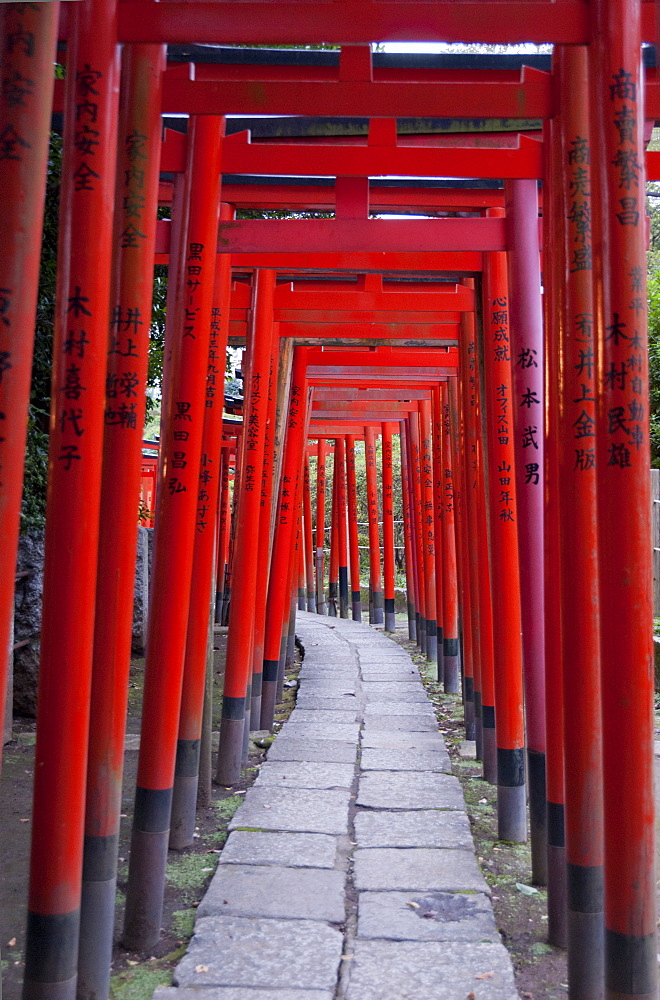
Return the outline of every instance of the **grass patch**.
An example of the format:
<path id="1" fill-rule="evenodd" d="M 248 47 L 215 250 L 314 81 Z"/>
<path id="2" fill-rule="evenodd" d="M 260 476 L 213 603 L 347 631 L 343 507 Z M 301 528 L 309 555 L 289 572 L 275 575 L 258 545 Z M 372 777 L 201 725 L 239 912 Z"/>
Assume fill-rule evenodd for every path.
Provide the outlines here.
<path id="1" fill-rule="evenodd" d="M 160 985 L 171 985 L 172 975 L 170 971 L 162 968 L 150 968 L 143 966 L 136 967 L 120 973 L 111 977 L 110 986 L 110 1000 L 151 1000 L 154 990 Z"/>
<path id="2" fill-rule="evenodd" d="M 167 864 L 166 880 L 169 885 L 180 890 L 199 890 L 203 887 L 215 870 L 217 859 L 205 854 L 189 854 L 174 859 Z"/>
<path id="3" fill-rule="evenodd" d="M 213 802 L 212 804 L 218 815 L 219 819 L 224 820 L 228 822 L 234 815 L 237 810 L 244 800 L 242 796 L 235 795 Z"/>
<path id="4" fill-rule="evenodd" d="M 192 936 L 196 913 L 194 908 L 189 909 L 174 911 L 171 918 L 173 927 L 177 934 L 182 938 L 188 939 Z"/>

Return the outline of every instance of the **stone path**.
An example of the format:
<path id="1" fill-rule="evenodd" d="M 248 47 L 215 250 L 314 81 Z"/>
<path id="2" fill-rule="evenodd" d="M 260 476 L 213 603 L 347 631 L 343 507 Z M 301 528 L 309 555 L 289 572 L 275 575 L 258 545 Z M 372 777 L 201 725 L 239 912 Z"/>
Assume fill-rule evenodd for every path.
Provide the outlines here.
<path id="1" fill-rule="evenodd" d="M 416 668 L 405 651 L 374 629 L 345 620 L 298 612 L 297 631 L 305 649 L 297 706 L 272 746 L 256 780 L 233 819 L 217 871 L 200 908 L 189 950 L 174 972 L 175 987 L 157 989 L 153 1000 L 464 1000 L 515 1000 L 517 996 L 509 956 L 496 931 L 488 888 L 477 866 L 463 796 Z"/>

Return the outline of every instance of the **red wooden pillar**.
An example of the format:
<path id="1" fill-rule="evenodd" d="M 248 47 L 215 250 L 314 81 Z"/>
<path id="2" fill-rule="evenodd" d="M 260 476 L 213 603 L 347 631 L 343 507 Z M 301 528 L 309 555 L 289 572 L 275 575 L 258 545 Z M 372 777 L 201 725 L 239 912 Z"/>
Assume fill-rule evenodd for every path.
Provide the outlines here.
<path id="1" fill-rule="evenodd" d="M 297 540 L 296 548 L 298 553 L 297 570 L 297 608 L 302 611 L 306 611 L 306 575 L 305 571 L 306 565 L 305 540 L 304 533 Z"/>
<path id="2" fill-rule="evenodd" d="M 441 387 L 441 397 L 443 426 L 442 443 L 443 453 L 442 457 L 444 506 L 443 517 L 443 598 L 444 624 L 443 629 L 444 687 L 445 693 L 460 693 L 459 676 L 458 598 L 454 506 L 454 472 L 451 442 L 450 393 L 450 383 L 455 389 L 455 378 Z"/>
<path id="3" fill-rule="evenodd" d="M 544 520 L 544 539 L 546 678 L 546 780 L 548 844 L 547 849 L 548 939 L 551 944 L 566 948 L 567 942 L 566 858 L 564 810 L 564 742 L 562 620 L 561 610 L 564 582 L 561 565 L 559 466 L 559 344 L 564 341 L 562 298 L 565 281 L 564 254 L 555 251 L 565 245 L 564 207 L 561 195 L 562 158 L 557 119 L 551 119 L 544 123 L 544 144 L 549 151 L 544 178 L 544 245 L 545 387 L 546 409 L 545 415 L 544 482 L 545 501 Z M 553 58 L 553 80 L 559 105 L 559 74 L 557 58 L 562 58 L 558 47 Z M 602 991 L 602 970 L 599 976 Z"/>
<path id="4" fill-rule="evenodd" d="M 271 529 L 275 488 L 274 480 L 276 472 L 274 465 L 276 420 L 277 416 L 277 373 L 281 342 L 276 328 L 271 344 L 271 353 L 269 365 L 268 395 L 260 499 L 258 557 L 255 591 L 255 608 L 252 665 L 250 718 L 250 730 L 259 730 L 261 723 L 261 707 L 263 680 L 263 664 L 266 609 L 266 597 L 268 590 L 272 534 Z M 247 742 L 249 731 L 244 728 L 244 748 L 247 753 Z"/>
<path id="5" fill-rule="evenodd" d="M 464 383 L 467 378 L 465 366 L 461 365 L 460 379 L 459 383 L 456 443 L 455 457 L 461 486 L 457 506 L 457 512 L 459 525 L 458 545 L 459 580 L 461 603 L 463 683 L 463 698 L 466 740 L 476 741 L 476 731 L 474 697 L 474 655 L 472 637 L 472 613 L 470 587 L 469 556 L 468 542 L 469 534 L 468 508 L 466 500 L 469 476 L 468 467 L 468 459 L 466 454 L 467 428 L 465 395 L 467 390 Z"/>
<path id="6" fill-rule="evenodd" d="M 566 222 L 559 231 L 564 238 L 562 290 L 558 372 L 554 385 L 559 386 L 558 417 L 559 526 L 561 549 L 561 649 L 564 675 L 565 805 L 568 909 L 569 988 L 573 997 L 602 997 L 604 978 L 603 955 L 603 812 L 597 512 L 596 430 L 592 258 L 591 231 L 583 223 L 591 217 L 588 68 L 587 51 L 581 47 L 561 47 L 556 53 L 560 101 L 559 134 L 562 193 L 558 213 Z"/>
<path id="7" fill-rule="evenodd" d="M 201 284 L 193 289 L 200 314 L 200 327 L 205 320 L 210 330 L 202 449 L 199 471 L 196 530 L 179 724 L 169 842 L 170 848 L 181 849 L 193 844 L 198 787 L 210 612 L 213 602 L 215 542 L 219 487 L 225 364 L 229 325 L 229 303 L 231 291 L 231 268 L 229 255 L 217 254 L 214 271 L 187 279 L 186 285 Z M 207 209 L 214 227 L 220 217 L 233 218 L 233 210 L 226 204 L 219 213 L 220 205 L 209 200 Z M 213 243 L 214 228 L 210 228 L 209 245 Z"/>
<path id="8" fill-rule="evenodd" d="M 306 435 L 306 412 L 307 404 L 306 373 L 307 356 L 304 348 L 296 347 L 294 354 L 289 398 L 286 436 L 269 582 L 264 653 L 261 729 L 270 729 L 273 723 L 282 631 L 289 621 L 291 588 L 282 585 L 282 581 L 290 579 L 290 571 L 297 524 L 297 503 Z"/>
<path id="9" fill-rule="evenodd" d="M 119 75 L 115 4 L 84 0 L 73 11 L 65 105 L 65 133 L 63 149 L 59 270 L 55 320 L 42 630 L 24 996 L 28 1000 L 75 997 L 80 910 L 88 729 L 92 666 L 100 493 L 116 154 L 116 122 Z M 83 129 L 93 129 L 93 148 L 78 143 L 76 135 Z M 13 47 L 29 47 L 30 41 L 16 23 Z M 14 139 L 14 156 L 23 155 L 28 136 Z M 30 25 L 41 11 L 30 11 Z M 3 568 L 13 574 L 14 566 Z"/>
<path id="10" fill-rule="evenodd" d="M 469 635 L 469 670 L 465 680 L 466 730 L 469 716 L 473 717 L 473 734 L 476 744 L 476 755 L 478 760 L 483 759 L 483 717 L 480 633 L 480 593 L 478 583 L 478 572 L 480 553 L 477 526 L 477 501 L 479 469 L 478 456 L 479 429 L 477 423 L 477 396 L 478 376 L 476 360 L 475 314 L 463 314 L 461 331 L 460 352 L 462 374 L 461 385 L 462 422 L 464 431 L 462 459 L 463 477 L 463 521 L 464 529 L 463 550 L 464 596 L 467 600 L 470 613 L 464 620 L 464 635 Z"/>
<path id="11" fill-rule="evenodd" d="M 396 632 L 395 607 L 394 547 L 393 496 L 392 451 L 392 428 L 390 423 L 382 423 L 382 479 L 383 501 L 383 544 L 384 548 L 383 565 L 384 589 L 384 618 L 385 630 L 389 632 Z"/>
<path id="12" fill-rule="evenodd" d="M 124 932 L 124 945 L 137 950 L 150 947 L 158 940 L 160 932 L 181 695 L 197 515 L 198 482 L 204 419 L 210 322 L 198 313 L 197 294 L 190 303 L 186 280 L 215 272 L 216 230 L 209 218 L 208 204 L 217 201 L 222 135 L 220 120 L 202 117 L 191 120 L 187 174 L 195 179 L 190 198 L 190 222 L 180 259 L 176 261 L 174 279 L 179 284 L 181 327 L 175 327 L 164 409 L 164 436 L 161 458 L 154 545 L 152 595 L 145 674 L 142 731 L 138 768 Z M 117 342 L 124 350 L 130 341 L 130 334 L 117 333 Z"/>
<path id="13" fill-rule="evenodd" d="M 345 437 L 340 437 L 335 440 L 335 451 L 334 472 L 337 482 L 338 532 L 338 554 L 339 560 L 338 573 L 340 617 L 348 618 L 348 560 L 347 537 L 346 471 L 345 456 Z"/>
<path id="14" fill-rule="evenodd" d="M 120 821 L 125 729 L 133 614 L 136 548 L 135 512 L 140 483 L 153 276 L 160 155 L 160 119 L 161 81 L 165 63 L 164 46 L 129 46 L 124 47 L 118 143 L 119 151 L 114 233 L 115 287 L 112 291 L 111 328 L 119 332 L 131 316 L 131 348 L 119 345 L 108 355 L 99 541 L 89 739 L 78 990 L 91 995 L 108 995 L 115 914 L 117 844 Z"/>
<path id="15" fill-rule="evenodd" d="M 216 779 L 222 785 L 233 785 L 239 780 L 243 756 L 244 730 L 249 721 L 246 717 L 251 697 L 254 609 L 256 601 L 257 561 L 259 557 L 259 526 L 261 493 L 260 486 L 262 473 L 268 400 L 268 388 L 273 332 L 273 298 L 275 286 L 275 271 L 257 270 L 253 290 L 253 321 L 248 330 L 248 371 L 245 388 L 244 418 L 245 424 L 241 460 L 242 467 L 236 515 L 236 537 L 222 712 Z"/>
<path id="16" fill-rule="evenodd" d="M 361 621 L 361 593 L 360 570 L 359 534 L 358 525 L 355 450 L 355 437 L 349 434 L 346 438 L 346 466 L 349 549 L 351 588 L 351 604 L 353 620 Z"/>
<path id="17" fill-rule="evenodd" d="M 545 673 L 543 535 L 543 336 L 537 186 L 536 179 L 514 179 L 505 182 L 509 275 L 509 304 L 513 386 L 513 407 L 515 440 L 519 559 L 521 578 L 521 599 L 528 785 L 533 882 L 544 885 L 547 878 L 547 846 L 545 770 Z"/>
<path id="18" fill-rule="evenodd" d="M 597 455 L 600 588 L 605 866 L 604 884 L 606 997 L 655 997 L 657 986 L 656 906 L 654 863 L 654 812 L 652 587 L 650 521 L 648 359 L 646 327 L 644 169 L 644 84 L 641 59 L 641 3 L 597 0 L 590 7 L 592 22 L 591 122 L 594 231 L 601 253 L 594 256 Z"/>
<path id="19" fill-rule="evenodd" d="M 0 577 L 0 711 L 5 712 L 7 655 L 14 612 L 14 571 L 17 555 L 34 336 L 53 85 L 59 3 L 42 3 L 24 8 L 6 4 L 0 11 L 0 34 L 3 39 L 2 63 L 5 79 L 0 102 L 0 134 L 11 137 L 0 164 L 0 187 L 4 193 L 3 250 L 0 260 L 0 564 L 5 568 Z"/>
<path id="20" fill-rule="evenodd" d="M 312 517 L 312 508 L 310 486 L 309 460 L 306 455 L 304 462 L 304 514 L 305 536 L 306 572 L 307 602 L 307 611 L 316 613 L 316 592 L 314 572 L 314 543 Z"/>
<path id="21" fill-rule="evenodd" d="M 380 555 L 379 511 L 377 482 L 376 433 L 372 426 L 365 426 L 365 450 L 367 499 L 369 526 L 370 597 L 370 621 L 375 624 L 382 624 L 384 620 L 382 579 Z"/>
<path id="22" fill-rule="evenodd" d="M 410 472 L 411 478 L 411 495 L 413 500 L 414 548 L 414 554 L 417 585 L 417 595 L 419 610 L 419 617 L 417 621 L 417 643 L 422 653 L 426 653 L 427 628 L 426 621 L 426 592 L 422 518 L 421 457 L 419 419 L 417 412 L 411 412 L 408 419 Z"/>
<path id="23" fill-rule="evenodd" d="M 402 509 L 404 541 L 404 552 L 408 626 L 408 636 L 410 641 L 416 641 L 416 615 L 415 582 L 411 517 L 411 504 L 408 447 L 405 419 L 399 422 L 400 434 L 401 476 Z"/>
<path id="24" fill-rule="evenodd" d="M 230 525 L 229 484 L 229 470 L 231 459 L 231 448 L 223 443 L 222 450 L 222 469 L 219 504 L 218 549 L 216 586 L 217 590 L 215 622 L 222 624 L 223 618 L 225 579 L 228 566 Z"/>
<path id="25" fill-rule="evenodd" d="M 331 504 L 330 531 L 329 573 L 328 592 L 328 614 L 333 617 L 337 616 L 338 580 L 339 576 L 339 549 L 338 526 L 338 507 L 337 496 L 338 482 L 333 463 L 333 474 Z"/>
<path id="26" fill-rule="evenodd" d="M 316 547 L 316 598 L 317 614 L 326 615 L 326 608 L 324 578 L 325 511 L 326 467 L 326 438 L 318 438 L 316 525 L 315 537 Z"/>
<path id="27" fill-rule="evenodd" d="M 519 569 L 513 428 L 513 401 L 508 313 L 508 292 L 505 254 L 491 253 L 486 256 L 484 312 L 484 366 L 486 390 L 488 457 L 490 497 L 491 561 L 495 663 L 496 725 L 498 769 L 498 834 L 501 839 L 519 842 L 526 841 L 526 799 L 524 758 L 525 736 L 524 729 Z"/>
<path id="28" fill-rule="evenodd" d="M 436 598 L 438 621 L 437 631 L 438 641 L 438 665 L 437 674 L 438 682 L 444 685 L 444 542 L 443 536 L 444 528 L 444 506 L 445 502 L 444 489 L 443 444 L 443 426 L 441 396 L 441 387 L 439 383 L 433 387 L 431 406 L 431 427 L 432 463 L 434 519 Z"/>
<path id="29" fill-rule="evenodd" d="M 421 474 L 424 571 L 426 590 L 426 625 L 427 631 L 426 652 L 427 660 L 432 663 L 438 663 L 438 627 L 437 616 L 438 612 L 435 557 L 434 502 L 433 475 L 431 400 L 420 400 L 419 412 L 421 444 L 420 469 Z"/>

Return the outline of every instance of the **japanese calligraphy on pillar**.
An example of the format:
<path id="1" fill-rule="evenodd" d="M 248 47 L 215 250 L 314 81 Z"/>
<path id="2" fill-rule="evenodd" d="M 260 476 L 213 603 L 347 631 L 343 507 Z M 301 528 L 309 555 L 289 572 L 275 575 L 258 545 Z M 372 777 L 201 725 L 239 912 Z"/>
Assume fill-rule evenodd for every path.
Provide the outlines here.
<path id="1" fill-rule="evenodd" d="M 446 460 L 445 461 L 443 488 L 444 498 L 444 509 L 447 514 L 452 513 L 454 509 L 454 494 L 453 475 L 452 468 L 447 466 Z M 450 435 L 451 431 L 450 418 L 450 410 L 448 402 L 443 402 L 443 419 L 444 431 L 447 441 L 451 440 Z M 445 453 L 445 459 L 451 457 L 451 452 L 448 448 Z"/>
<path id="2" fill-rule="evenodd" d="M 393 487 L 391 471 L 392 467 L 392 440 L 390 436 L 383 435 L 383 466 L 390 470 L 388 476 L 383 476 L 383 513 L 384 517 L 393 517 Z"/>
<path id="3" fill-rule="evenodd" d="M 491 301 L 489 328 L 490 332 L 490 343 L 486 348 L 491 350 L 494 361 L 495 379 L 491 411 L 493 422 L 492 431 L 496 448 L 497 460 L 491 467 L 493 494 L 497 504 L 498 517 L 503 522 L 513 522 L 516 518 L 516 506 L 513 443 L 511 420 L 512 383 L 508 307 L 507 296 L 498 296 Z M 539 432 L 538 426 L 530 421 L 523 431 L 522 446 L 533 450 L 538 448 L 537 436 Z M 534 356 L 528 356 L 524 363 L 535 364 Z"/>
<path id="4" fill-rule="evenodd" d="M 365 455 L 368 468 L 373 470 L 374 478 L 376 475 L 376 461 L 375 442 L 374 438 L 365 436 Z M 376 490 L 368 489 L 367 494 L 367 499 L 369 515 L 369 519 L 376 524 L 378 523 L 378 499 Z"/>

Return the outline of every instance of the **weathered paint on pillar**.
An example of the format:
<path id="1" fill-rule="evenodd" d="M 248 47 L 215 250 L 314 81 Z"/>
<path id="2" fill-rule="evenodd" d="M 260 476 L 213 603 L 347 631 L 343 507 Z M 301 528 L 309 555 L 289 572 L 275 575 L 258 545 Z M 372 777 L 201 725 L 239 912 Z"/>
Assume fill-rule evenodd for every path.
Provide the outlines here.
<path id="1" fill-rule="evenodd" d="M 388 423 L 382 423 L 382 492 L 383 498 L 383 538 L 384 618 L 385 630 L 389 632 L 396 632 L 395 607 L 394 550 L 393 495 L 392 457 L 392 426 Z"/>
<path id="2" fill-rule="evenodd" d="M 547 844 L 545 770 L 545 682 L 543 532 L 543 336 L 537 184 L 536 179 L 515 179 L 505 181 L 506 220 L 508 237 L 509 313 L 513 383 L 512 407 L 514 420 L 523 656 L 532 878 L 536 884 L 545 884 L 547 879 Z"/>
<path id="3" fill-rule="evenodd" d="M 361 601 L 359 534 L 357 508 L 356 470 L 355 461 L 355 437 L 349 434 L 346 438 L 346 468 L 349 550 L 351 586 L 351 607 L 353 620 L 360 621 L 362 616 Z"/>
<path id="4" fill-rule="evenodd" d="M 0 704 L 4 713 L 7 680 L 5 652 L 9 647 L 14 614 L 14 568 L 16 564 L 23 479 L 44 205 L 59 2 L 21 6 L 9 3 L 0 9 L 0 35 L 3 40 L 2 65 L 5 77 L 0 104 L 0 134 L 11 137 L 0 162 L 0 188 L 3 192 L 3 250 L 0 260 L 0 446 L 0 563 L 5 569 L 0 575 L 0 648 L 3 658 L 0 668 Z"/>
<path id="5" fill-rule="evenodd" d="M 371 621 L 375 624 L 382 624 L 384 619 L 382 579 L 380 553 L 379 510 L 377 480 L 376 433 L 372 426 L 366 426 L 364 430 L 365 436 L 365 449 L 367 500 L 369 528 L 370 601 Z"/>
<path id="6" fill-rule="evenodd" d="M 197 295 L 193 300 L 199 310 L 200 324 L 207 323 L 209 330 L 209 343 L 202 448 L 199 470 L 193 565 L 176 758 L 169 842 L 170 848 L 180 849 L 193 845 L 198 787 L 210 609 L 213 601 L 216 524 L 220 478 L 224 377 L 229 325 L 229 306 L 231 290 L 231 269 L 229 255 L 216 254 L 215 271 L 187 277 L 186 286 Z M 220 205 L 209 197 L 207 211 L 214 224 L 218 223 Z M 223 218 L 233 218 L 233 211 L 227 204 L 221 214 Z M 209 238 L 212 244 L 212 229 Z"/>
<path id="7" fill-rule="evenodd" d="M 411 412 L 408 418 L 409 450 L 409 468 L 411 479 L 411 494 L 413 499 L 414 551 L 415 566 L 417 582 L 417 598 L 419 610 L 419 617 L 417 621 L 417 643 L 422 653 L 426 652 L 427 627 L 426 622 L 427 607 L 426 602 L 425 564 L 423 538 L 421 471 L 421 454 L 418 412 Z"/>
<path id="8" fill-rule="evenodd" d="M 597 502 L 596 425 L 592 260 L 588 69 L 587 51 L 581 47 L 561 48 L 556 52 L 560 101 L 559 128 L 561 193 L 560 214 L 567 221 L 560 231 L 564 239 L 560 332 L 558 337 L 559 361 L 557 374 L 559 450 L 558 458 L 561 591 L 561 623 L 564 701 L 563 706 L 566 786 L 565 805 L 568 915 L 568 960 L 570 996 L 589 999 L 604 995 L 603 939 L 603 812 Z"/>
<path id="9" fill-rule="evenodd" d="M 590 6 L 592 31 L 591 118 L 592 211 L 598 253 L 594 253 L 596 395 L 599 557 L 600 581 L 605 870 L 604 883 L 606 996 L 612 999 L 656 997 L 657 961 L 654 850 L 654 808 L 652 587 L 650 519 L 649 424 L 644 185 L 644 83 L 641 56 L 641 3 L 595 0 Z"/>
<path id="10" fill-rule="evenodd" d="M 92 666 L 102 452 L 116 155 L 116 130 L 119 77 L 115 4 L 83 0 L 72 10 L 61 190 L 60 266 L 55 313 L 42 627 L 29 896 L 23 997 L 27 1000 L 72 1000 L 76 992 L 89 712 Z M 94 128 L 92 148 L 76 141 L 78 132 Z M 17 27 L 16 46 L 27 44 Z M 21 155 L 25 147 L 16 142 L 14 155 Z"/>
<path id="11" fill-rule="evenodd" d="M 317 493 L 315 538 L 316 548 L 316 594 L 317 614 L 326 615 L 326 608 L 324 578 L 325 506 L 326 472 L 326 438 L 319 438 L 317 456 Z"/>
<path id="12" fill-rule="evenodd" d="M 259 523 L 261 507 L 261 484 L 268 404 L 268 390 L 272 343 L 275 334 L 273 328 L 273 300 L 275 285 L 275 271 L 257 270 L 253 290 L 253 320 L 248 333 L 248 370 L 245 389 L 242 470 L 236 516 L 237 520 L 229 627 L 216 780 L 222 785 L 233 785 L 239 780 L 244 748 L 244 731 L 251 693 L 254 615 L 259 549 Z"/>
<path id="13" fill-rule="evenodd" d="M 335 440 L 335 451 L 334 472 L 337 482 L 338 536 L 338 573 L 340 617 L 348 618 L 348 572 L 346 478 L 345 449 L 345 440 L 342 436 Z"/>
<path id="14" fill-rule="evenodd" d="M 525 740 L 524 726 L 519 568 L 513 427 L 513 397 L 508 310 L 508 292 L 505 254 L 491 253 L 485 257 L 484 321 L 484 365 L 486 390 L 491 558 L 495 667 L 496 727 L 498 770 L 498 836 L 505 841 L 525 842 L 527 834 L 524 754 Z"/>
<path id="15" fill-rule="evenodd" d="M 336 617 L 338 612 L 337 604 L 339 584 L 339 549 L 338 526 L 338 509 L 337 496 L 338 482 L 333 463 L 333 473 L 331 503 L 330 532 L 329 572 L 328 591 L 328 612 L 330 616 Z"/>
<path id="16" fill-rule="evenodd" d="M 306 569 L 306 595 L 307 599 L 306 610 L 310 612 L 316 612 L 316 591 L 314 573 L 314 537 L 312 521 L 312 509 L 310 487 L 310 479 L 309 458 L 305 455 L 304 466 L 304 477 L 303 492 L 305 543 Z"/>
<path id="17" fill-rule="evenodd" d="M 89 738 L 82 897 L 78 969 L 78 995 L 104 997 L 108 994 L 115 918 L 116 872 L 124 755 L 124 742 L 131 648 L 137 539 L 135 527 L 136 502 L 139 496 L 152 293 L 160 155 L 160 117 L 161 83 L 166 54 L 164 46 L 124 46 L 118 141 L 118 166 L 114 227 L 114 282 L 110 319 L 112 336 L 126 329 L 127 317 L 131 334 L 130 348 L 118 344 L 108 353 L 99 540 Z"/>
<path id="18" fill-rule="evenodd" d="M 399 424 L 400 432 L 401 478 L 402 511 L 404 540 L 404 558 L 406 582 L 407 615 L 408 619 L 408 637 L 410 641 L 416 641 L 415 581 L 412 546 L 411 505 L 408 449 L 405 420 L 401 420 Z"/>
<path id="19" fill-rule="evenodd" d="M 202 117 L 192 119 L 187 174 L 196 181 L 191 187 L 189 228 L 174 268 L 174 278 L 179 288 L 179 307 L 175 313 L 167 391 L 164 401 L 164 434 L 159 475 L 153 561 L 152 596 L 145 670 L 143 712 L 123 940 L 126 946 L 138 950 L 154 946 L 160 935 L 165 875 L 187 629 L 197 515 L 200 461 L 204 420 L 210 323 L 199 315 L 196 290 L 191 304 L 187 279 L 215 272 L 216 230 L 208 221 L 207 199 L 217 198 L 222 132 L 221 120 Z M 130 333 L 117 333 L 117 344 L 129 351 Z"/>
<path id="20" fill-rule="evenodd" d="M 444 543 L 443 535 L 444 527 L 444 498 L 443 435 L 442 409 L 440 399 L 440 383 L 433 387 L 430 407 L 431 413 L 431 450 L 434 544 L 434 563 L 436 587 L 437 642 L 437 682 L 444 685 Z"/>
<path id="21" fill-rule="evenodd" d="M 427 633 L 426 652 L 427 660 L 431 663 L 438 663 L 438 642 L 437 621 L 438 607 L 436 597 L 437 589 L 436 584 L 434 512 L 431 401 L 427 399 L 419 401 L 419 414 L 421 447 L 420 464 L 422 499 L 422 522 L 424 571 L 426 590 L 426 625 Z"/>
<path id="22" fill-rule="evenodd" d="M 289 622 L 290 600 L 290 590 L 281 583 L 289 577 L 297 523 L 297 502 L 298 488 L 302 473 L 302 462 L 306 437 L 306 411 L 307 407 L 306 368 L 306 349 L 298 347 L 294 352 L 289 399 L 286 440 L 283 451 L 282 475 L 278 504 L 269 583 L 264 651 L 261 729 L 270 729 L 273 723 L 281 638 L 285 624 Z"/>
<path id="23" fill-rule="evenodd" d="M 565 275 L 563 255 L 555 252 L 555 247 L 565 245 L 563 204 L 560 192 L 562 158 L 556 119 L 550 119 L 544 126 L 544 142 L 550 152 L 544 176 L 544 259 L 545 377 L 544 518 L 545 632 L 546 654 L 546 780 L 548 844 L 548 942 L 564 949 L 567 943 L 566 852 L 565 846 L 563 672 L 561 629 L 561 592 L 563 584 L 560 551 L 561 541 L 559 521 L 559 397 L 558 388 L 559 348 L 563 318 L 561 298 Z M 558 81 L 556 71 L 552 76 L 556 85 Z"/>
<path id="24" fill-rule="evenodd" d="M 443 459 L 443 498 L 444 502 L 443 521 L 443 592 L 444 624 L 443 628 L 444 680 L 444 689 L 446 693 L 459 693 L 458 587 L 457 574 L 454 505 L 454 471 L 451 438 L 450 393 L 455 390 L 456 382 L 455 378 L 441 387 L 441 394 L 443 429 L 442 439 Z"/>
<path id="25" fill-rule="evenodd" d="M 463 633 L 465 658 L 464 669 L 464 694 L 466 729 L 467 739 L 475 739 L 477 759 L 483 759 L 483 707 L 481 689 L 481 664 L 479 634 L 479 610 L 480 592 L 475 585 L 479 554 L 475 507 L 479 469 L 478 462 L 478 443 L 476 423 L 476 408 L 478 376 L 476 365 L 476 339 L 474 314 L 463 314 L 459 347 L 461 364 L 460 403 L 462 434 L 459 434 L 462 478 L 462 543 Z"/>

